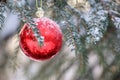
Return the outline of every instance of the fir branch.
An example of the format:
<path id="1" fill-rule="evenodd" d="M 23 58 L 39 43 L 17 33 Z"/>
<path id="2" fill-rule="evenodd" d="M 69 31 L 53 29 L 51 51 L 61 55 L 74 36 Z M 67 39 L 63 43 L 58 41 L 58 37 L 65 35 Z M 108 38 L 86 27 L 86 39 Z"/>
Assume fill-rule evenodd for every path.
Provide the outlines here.
<path id="1" fill-rule="evenodd" d="M 101 10 L 95 11 L 93 9 L 93 12 L 89 12 L 88 14 L 85 18 L 85 20 L 88 26 L 87 31 L 87 36 L 86 41 L 89 43 L 96 43 L 97 41 L 101 41 L 100 40 L 103 36 L 103 35 L 107 29 L 108 23 L 108 15 L 107 11 L 103 10 L 99 9 Z"/>
<path id="2" fill-rule="evenodd" d="M 64 10 L 66 11 L 64 12 L 68 12 L 72 15 L 73 14 L 77 16 L 81 23 L 82 26 L 83 24 L 84 28 L 87 28 L 88 25 L 86 24 L 85 19 L 84 19 L 82 14 L 86 14 L 74 8 L 69 5 L 66 5 Z M 79 26 L 80 26 L 80 25 L 79 24 Z"/>
<path id="3" fill-rule="evenodd" d="M 0 5 L 0 29 L 1 31 L 4 25 L 5 18 L 4 15 L 4 11 L 7 9 L 5 7 L 7 6 L 5 4 L 1 2 Z"/>
<path id="4" fill-rule="evenodd" d="M 70 50 L 75 50 L 76 56 L 79 56 L 80 60 L 79 58 L 80 62 L 81 70 L 80 69 L 81 73 L 81 74 L 85 74 L 86 70 L 86 67 L 88 60 L 87 54 L 88 56 L 87 52 L 88 53 L 86 49 L 85 41 L 84 37 L 81 36 L 79 32 L 79 27 L 74 25 L 72 22 L 73 21 L 68 20 L 70 19 L 69 16 L 70 14 L 66 12 L 62 12 L 61 10 L 61 13 L 63 17 L 65 20 L 66 22 L 67 20 L 68 25 L 67 23 L 67 28 L 66 32 L 67 30 L 67 35 L 65 35 L 66 41 L 68 41 L 69 45 L 73 45 L 74 47 L 74 48 Z"/>
<path id="5" fill-rule="evenodd" d="M 1 31 L 4 25 L 4 23 L 5 17 L 2 15 L 0 15 L 0 29 Z"/>
<path id="6" fill-rule="evenodd" d="M 64 9 L 64 8 L 67 4 L 66 0 L 54 0 L 54 5 L 58 7 L 60 9 Z"/>
<path id="7" fill-rule="evenodd" d="M 8 2 L 9 6 L 8 4 L 9 8 L 13 8 L 11 9 L 15 10 L 15 12 L 19 13 L 19 16 L 22 21 L 27 23 L 33 31 L 34 35 L 37 39 L 37 40 L 40 45 L 40 47 L 43 43 L 44 39 L 40 34 L 39 30 L 38 30 L 32 17 L 32 15 L 34 11 L 33 12 L 27 1 L 22 0 L 20 1 L 14 1 Z M 13 4 L 12 5 L 12 3 L 13 3 Z"/>
<path id="8" fill-rule="evenodd" d="M 100 50 L 103 49 L 103 46 L 99 46 L 97 45 L 94 47 L 97 52 L 100 62 L 98 62 L 104 66 L 102 67 L 106 67 L 107 65 L 107 63 L 104 56 L 103 52 Z"/>
<path id="9" fill-rule="evenodd" d="M 40 33 L 37 28 L 34 21 L 33 20 L 31 13 L 30 15 L 31 11 L 31 10 L 29 6 L 27 6 L 28 10 L 26 9 L 25 8 L 23 12 L 22 10 L 20 11 L 23 17 L 23 21 L 25 18 L 25 22 L 27 22 L 32 29 L 34 33 L 35 38 L 36 37 L 39 44 L 41 47 L 43 44 L 44 38 L 38 33 Z"/>
<path id="10" fill-rule="evenodd" d="M 61 13 L 63 17 L 67 22 L 68 24 L 67 28 L 68 34 L 66 36 L 66 40 L 67 40 L 69 44 L 73 45 L 75 48 L 74 49 L 76 54 L 79 54 L 80 51 L 77 50 L 81 50 L 80 47 L 81 49 L 81 44 L 79 32 L 77 31 L 76 26 L 72 23 L 71 22 L 69 19 L 69 14 L 65 13 L 66 12 L 61 12 Z"/>

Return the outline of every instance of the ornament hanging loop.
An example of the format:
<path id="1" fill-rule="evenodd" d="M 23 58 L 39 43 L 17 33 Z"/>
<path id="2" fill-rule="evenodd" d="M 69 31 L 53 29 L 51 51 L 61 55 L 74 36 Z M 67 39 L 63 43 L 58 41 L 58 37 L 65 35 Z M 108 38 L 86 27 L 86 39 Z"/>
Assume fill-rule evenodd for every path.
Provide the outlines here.
<path id="1" fill-rule="evenodd" d="M 44 16 L 44 10 L 42 8 L 42 0 L 40 2 L 40 8 L 38 5 L 38 0 L 36 0 L 36 6 L 37 10 L 35 14 L 36 16 L 40 18 Z"/>

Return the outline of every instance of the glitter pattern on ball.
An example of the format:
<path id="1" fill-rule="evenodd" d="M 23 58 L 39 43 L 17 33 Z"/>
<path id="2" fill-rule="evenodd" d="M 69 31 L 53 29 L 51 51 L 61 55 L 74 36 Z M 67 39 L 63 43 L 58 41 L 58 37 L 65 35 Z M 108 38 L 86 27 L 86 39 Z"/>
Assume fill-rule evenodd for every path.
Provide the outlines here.
<path id="1" fill-rule="evenodd" d="M 33 33 L 32 29 L 30 28 L 28 24 L 25 24 L 21 30 L 20 35 L 20 46 L 24 54 L 30 58 L 30 59 L 39 61 L 40 60 L 44 60 L 52 58 L 55 54 L 57 54 L 60 49 L 61 49 L 62 45 L 62 33 L 59 26 L 53 21 L 50 19 L 44 17 L 42 18 L 36 18 L 35 20 L 35 24 L 36 24 L 39 31 L 41 35 L 42 36 L 44 37 L 44 41 L 42 46 L 40 46 L 36 38 Z"/>

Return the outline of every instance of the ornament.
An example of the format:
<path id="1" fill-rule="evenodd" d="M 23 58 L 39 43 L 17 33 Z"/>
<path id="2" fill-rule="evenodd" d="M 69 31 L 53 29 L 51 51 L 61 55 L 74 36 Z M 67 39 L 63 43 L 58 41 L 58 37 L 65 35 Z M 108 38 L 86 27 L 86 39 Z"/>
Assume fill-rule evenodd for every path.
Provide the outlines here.
<path id="1" fill-rule="evenodd" d="M 56 55 L 61 48 L 62 44 L 62 33 L 58 25 L 53 21 L 47 18 L 43 17 L 41 18 L 36 18 L 35 20 L 35 24 L 38 26 L 36 26 L 38 29 L 40 33 L 39 33 L 43 38 L 44 36 L 44 40 L 42 46 L 40 46 L 31 28 L 28 24 L 25 24 L 21 30 L 20 35 L 20 46 L 25 55 L 26 55 L 33 60 L 38 60 L 36 61 L 49 59 Z"/>

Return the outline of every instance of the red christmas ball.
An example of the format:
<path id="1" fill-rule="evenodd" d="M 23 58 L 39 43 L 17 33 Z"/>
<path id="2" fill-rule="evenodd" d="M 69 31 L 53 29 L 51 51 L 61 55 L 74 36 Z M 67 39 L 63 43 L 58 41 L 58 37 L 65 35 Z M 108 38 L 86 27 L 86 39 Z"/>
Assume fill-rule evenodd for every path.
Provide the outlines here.
<path id="1" fill-rule="evenodd" d="M 52 58 L 55 54 L 57 54 L 60 49 L 61 49 L 62 43 L 62 33 L 59 26 L 53 21 L 50 19 L 43 17 L 44 18 L 39 18 L 35 19 L 35 24 L 38 26 L 36 26 L 38 29 L 40 33 L 40 35 L 44 37 L 43 45 L 41 47 L 39 44 L 32 30 L 28 24 L 25 24 L 21 30 L 20 35 L 20 46 L 25 55 L 26 55 L 30 58 L 34 60 L 40 61 L 38 60 L 44 60 Z"/>

